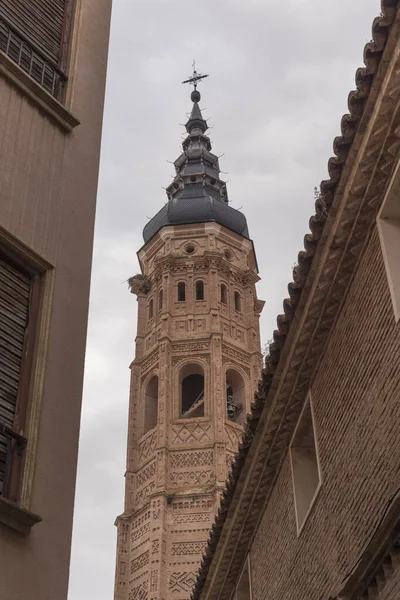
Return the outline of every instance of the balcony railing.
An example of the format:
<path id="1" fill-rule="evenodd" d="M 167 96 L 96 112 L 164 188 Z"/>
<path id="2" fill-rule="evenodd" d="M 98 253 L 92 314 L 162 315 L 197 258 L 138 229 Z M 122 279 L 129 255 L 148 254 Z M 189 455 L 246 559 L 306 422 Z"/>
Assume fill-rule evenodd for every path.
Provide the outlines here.
<path id="1" fill-rule="evenodd" d="M 27 439 L 23 436 L 15 432 L 8 426 L 0 422 L 0 495 L 13 500 L 11 490 L 12 484 L 12 477 L 15 473 L 15 469 L 18 470 L 22 459 L 27 442 Z"/>
<path id="2" fill-rule="evenodd" d="M 0 50 L 2 51 L 35 81 L 57 100 L 62 102 L 64 98 L 64 91 L 67 80 L 67 76 L 48 59 L 46 58 L 16 31 L 0 16 Z"/>

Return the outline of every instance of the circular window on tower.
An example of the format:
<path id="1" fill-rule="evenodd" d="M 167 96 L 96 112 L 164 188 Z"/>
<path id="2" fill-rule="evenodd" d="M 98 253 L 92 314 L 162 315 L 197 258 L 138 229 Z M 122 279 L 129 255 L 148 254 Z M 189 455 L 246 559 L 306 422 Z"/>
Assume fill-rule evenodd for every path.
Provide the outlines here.
<path id="1" fill-rule="evenodd" d="M 187 254 L 193 254 L 195 251 L 196 250 L 194 245 L 192 244 L 187 244 L 184 249 Z"/>
<path id="2" fill-rule="evenodd" d="M 225 259 L 229 260 L 230 262 L 233 258 L 233 254 L 230 249 L 225 249 L 224 251 L 224 255 Z"/>

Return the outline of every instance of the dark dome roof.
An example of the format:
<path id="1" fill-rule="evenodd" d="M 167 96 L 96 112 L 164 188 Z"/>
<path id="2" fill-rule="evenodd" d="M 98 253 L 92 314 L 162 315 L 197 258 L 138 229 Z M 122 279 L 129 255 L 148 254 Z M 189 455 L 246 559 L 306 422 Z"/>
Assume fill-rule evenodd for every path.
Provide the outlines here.
<path id="1" fill-rule="evenodd" d="M 186 195 L 171 199 L 145 226 L 143 232 L 144 241 L 147 242 L 163 227 L 167 225 L 175 225 L 196 223 L 215 222 L 220 224 L 234 232 L 249 239 L 249 236 L 246 219 L 244 215 L 236 209 L 232 208 L 226 203 L 219 200 L 206 193 L 187 194 L 189 190 L 185 189 Z"/>
<path id="2" fill-rule="evenodd" d="M 226 183 L 220 179 L 219 157 L 212 153 L 211 141 L 205 133 L 209 127 L 203 117 L 198 102 L 201 96 L 196 90 L 192 94 L 193 107 L 190 117 L 185 126 L 188 134 L 182 145 L 182 153 L 174 163 L 176 174 L 172 182 L 167 188 L 168 203 L 148 222 L 143 231 L 143 236 L 146 244 L 163 226 L 198 223 L 215 222 L 244 237 L 249 238 L 245 215 L 229 206 L 226 187 Z"/>

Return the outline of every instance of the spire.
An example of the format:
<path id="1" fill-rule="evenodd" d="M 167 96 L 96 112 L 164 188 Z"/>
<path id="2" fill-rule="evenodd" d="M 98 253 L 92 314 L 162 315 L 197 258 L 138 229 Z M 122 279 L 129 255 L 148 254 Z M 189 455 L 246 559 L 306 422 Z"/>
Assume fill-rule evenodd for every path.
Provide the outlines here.
<path id="1" fill-rule="evenodd" d="M 189 118 L 185 126 L 187 135 L 182 144 L 182 154 L 174 161 L 175 177 L 166 190 L 168 201 L 163 207 L 144 227 L 143 234 L 145 242 L 149 241 L 161 228 L 167 225 L 176 225 L 194 223 L 216 222 L 245 237 L 249 237 L 245 216 L 239 211 L 229 206 L 227 193 L 226 184 L 220 177 L 220 172 L 218 156 L 213 153 L 210 139 L 206 134 L 208 127 L 207 122 L 203 117 L 199 104 L 201 99 L 197 86 L 198 82 L 208 76 L 196 72 L 194 63 L 192 77 L 181 83 L 188 83 L 194 86 L 191 96 L 193 104 Z"/>
<path id="2" fill-rule="evenodd" d="M 190 135 L 195 129 L 199 129 L 202 133 L 206 132 L 208 128 L 206 120 L 205 121 L 203 117 L 199 106 L 199 102 L 201 98 L 200 92 L 193 90 L 191 94 L 191 99 L 193 103 L 193 106 L 190 117 L 186 125 L 186 130 Z"/>
<path id="3" fill-rule="evenodd" d="M 191 96 L 193 104 L 190 116 L 185 126 L 188 134 L 182 144 L 183 152 L 174 163 L 176 175 L 173 181 L 167 188 L 168 199 L 172 200 L 176 198 L 210 196 L 214 199 L 226 203 L 228 202 L 226 183 L 220 179 L 220 171 L 218 157 L 211 152 L 212 148 L 211 142 L 206 133 L 208 129 L 207 121 L 203 117 L 199 104 L 201 97 L 200 93 L 197 89 L 198 82 L 209 75 L 198 74 L 193 63 L 193 75 L 182 83 L 188 83 L 194 86 Z"/>

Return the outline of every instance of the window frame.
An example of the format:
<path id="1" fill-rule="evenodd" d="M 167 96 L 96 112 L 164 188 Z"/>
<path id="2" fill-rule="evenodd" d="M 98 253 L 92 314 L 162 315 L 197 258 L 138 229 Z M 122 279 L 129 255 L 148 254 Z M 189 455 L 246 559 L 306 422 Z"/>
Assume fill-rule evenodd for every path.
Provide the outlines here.
<path id="1" fill-rule="evenodd" d="M 21 30 L 15 22 L 7 16 L 7 9 L 5 14 L 0 14 L 0 22 L 4 24 L 4 28 L 8 31 L 8 43 L 4 52 L 8 59 L 17 66 L 18 70 L 24 73 L 41 88 L 47 91 L 50 96 L 63 105 L 66 103 L 66 92 L 69 80 L 68 75 L 68 68 L 71 56 L 75 14 L 78 0 L 64 0 L 63 20 L 61 28 L 61 37 L 58 50 L 57 57 L 53 56 L 43 47 L 38 44 L 34 33 Z M 36 78 L 31 75 L 31 68 L 36 59 L 44 72 L 49 70 L 53 73 L 52 90 L 48 89 L 43 80 L 41 82 Z M 21 44 L 18 60 L 7 52 L 10 38 L 14 40 L 14 44 Z M 24 68 L 21 58 L 24 47 L 31 57 L 31 63 L 29 72 Z M 26 24 L 26 17 L 22 17 L 22 23 Z"/>
<path id="2" fill-rule="evenodd" d="M 208 404 L 207 400 L 208 392 L 208 377 L 209 375 L 207 365 L 200 361 L 188 359 L 182 365 L 181 363 L 176 371 L 175 387 L 177 400 L 174 403 L 174 409 L 177 422 L 191 421 L 192 419 L 201 420 L 208 420 Z M 203 415 L 199 416 L 193 416 L 184 417 L 182 410 L 182 384 L 184 379 L 188 376 L 194 374 L 198 374 L 202 375 L 204 384 L 203 401 Z M 197 372 L 187 372 L 194 367 Z"/>
<path id="3" fill-rule="evenodd" d="M 241 313 L 242 313 L 242 297 L 239 291 L 235 289 L 234 294 L 234 308 L 236 312 Z"/>
<path id="4" fill-rule="evenodd" d="M 224 306 L 228 306 L 228 298 L 229 296 L 228 291 L 228 287 L 226 283 L 222 282 L 220 284 L 220 303 L 224 305 Z M 223 289 L 225 290 L 225 294 L 223 294 Z M 225 300 L 222 298 L 225 297 Z"/>
<path id="5" fill-rule="evenodd" d="M 159 375 L 158 371 L 152 373 L 147 377 L 145 382 L 143 386 L 143 422 L 142 433 L 141 437 L 144 437 L 148 433 L 153 430 L 158 426 L 159 400 L 160 382 Z M 149 396 L 155 401 L 155 423 L 152 427 L 146 428 L 146 426 L 149 420 L 149 414 L 147 402 Z M 157 393 L 156 397 L 148 394 L 148 389 L 150 384 L 155 378 L 157 381 Z"/>
<path id="6" fill-rule="evenodd" d="M 41 517 L 30 510 L 35 479 L 35 472 L 39 440 L 39 433 L 48 348 L 52 309 L 52 303 L 55 280 L 55 272 L 54 265 L 38 255 L 0 227 L 0 249 L 3 256 L 27 272 L 32 274 L 32 277 L 37 276 L 40 283 L 37 314 L 35 324 L 35 334 L 31 340 L 32 364 L 30 375 L 29 390 L 26 397 L 27 405 L 27 410 L 24 433 L 28 441 L 21 464 L 20 478 L 18 484 L 17 504 L 0 495 L 0 522 L 23 535 L 27 535 L 35 524 L 41 521 Z"/>
<path id="7" fill-rule="evenodd" d="M 9 439 L 9 453 L 6 464 L 6 472 L 3 491 L 0 496 L 16 504 L 20 504 L 22 481 L 25 465 L 27 444 L 31 442 L 27 434 L 30 397 L 33 373 L 35 347 L 36 345 L 39 320 L 41 294 L 42 290 L 42 274 L 32 267 L 17 255 L 10 252 L 2 245 L 0 245 L 0 254 L 3 259 L 30 277 L 30 294 L 28 314 L 28 323 L 23 346 L 18 388 L 12 432 L 3 432 Z M 20 435 L 22 430 L 25 435 Z"/>
<path id="8" fill-rule="evenodd" d="M 380 244 L 384 262 L 385 270 L 391 298 L 396 324 L 400 319 L 400 270 L 398 256 L 400 248 L 400 160 L 397 165 L 384 198 L 376 220 Z"/>
<path id="9" fill-rule="evenodd" d="M 158 312 L 162 311 L 164 302 L 164 297 L 163 288 L 161 287 L 158 293 Z"/>
<path id="10" fill-rule="evenodd" d="M 225 419 L 227 423 L 243 426 L 245 425 L 248 411 L 247 406 L 248 381 L 245 375 L 236 365 L 228 364 L 225 369 L 224 373 L 225 383 L 225 391 L 226 395 L 225 400 Z M 233 399 L 235 405 L 239 399 L 240 400 L 241 410 L 235 418 L 230 418 L 228 413 L 228 378 L 233 376 L 236 380 L 235 383 L 237 383 L 237 377 L 241 379 L 242 386 L 238 388 L 236 386 L 232 387 L 232 383 L 230 383 L 229 387 L 231 387 Z M 238 394 L 241 390 L 243 394 Z M 243 397 L 238 397 L 238 395 Z"/>
<path id="11" fill-rule="evenodd" d="M 195 300 L 198 301 L 204 301 L 205 299 L 205 283 L 203 279 L 197 279 L 195 282 Z M 201 286 L 200 288 L 202 297 L 200 298 L 198 298 L 198 285 L 201 284 Z"/>
<path id="12" fill-rule="evenodd" d="M 148 306 L 148 319 L 149 321 L 153 319 L 154 315 L 154 302 L 153 297 L 149 299 Z"/>
<path id="13" fill-rule="evenodd" d="M 69 77 L 69 71 L 74 63 L 77 52 L 77 45 L 79 25 L 79 18 L 82 0 L 67 0 L 68 4 L 66 8 L 58 63 L 51 60 L 42 53 L 31 39 L 25 41 L 25 37 L 13 29 L 15 39 L 19 39 L 37 55 L 43 63 L 43 69 L 47 68 L 58 73 L 57 77 L 62 79 L 61 83 L 54 80 L 53 93 L 38 80 L 30 76 L 29 72 L 19 64 L 21 54 L 20 52 L 18 60 L 4 52 L 0 64 L 0 72 L 20 93 L 41 109 L 46 117 L 58 124 L 65 133 L 69 133 L 81 123 L 71 111 L 71 103 L 73 95 L 73 77 Z M 3 16 L 4 27 L 9 31 L 11 25 Z"/>
<path id="14" fill-rule="evenodd" d="M 186 282 L 184 281 L 181 281 L 177 282 L 176 291 L 177 289 L 177 302 L 186 302 Z M 183 294 L 184 298 L 182 299 L 180 299 L 180 289 L 182 285 L 183 287 Z"/>
<path id="15" fill-rule="evenodd" d="M 315 419 L 311 392 L 308 392 L 306 400 L 300 414 L 291 440 L 289 446 L 289 453 L 291 472 L 296 523 L 297 532 L 297 536 L 300 535 L 304 527 L 315 504 L 318 495 L 323 483 L 318 442 Z M 295 468 L 293 457 L 292 448 L 297 448 L 294 444 L 303 418 L 308 408 L 310 411 L 312 432 L 315 451 L 318 482 L 309 501 L 307 509 L 304 513 L 300 523 L 298 505 L 299 491 L 296 487 Z"/>
<path id="16" fill-rule="evenodd" d="M 251 568 L 250 553 L 248 553 L 245 560 L 235 587 L 234 600 L 244 600 L 243 598 L 238 598 L 238 589 L 243 579 L 243 575 L 247 569 L 248 581 L 248 599 L 245 600 L 251 600 L 253 596 L 252 591 L 252 583 Z"/>

